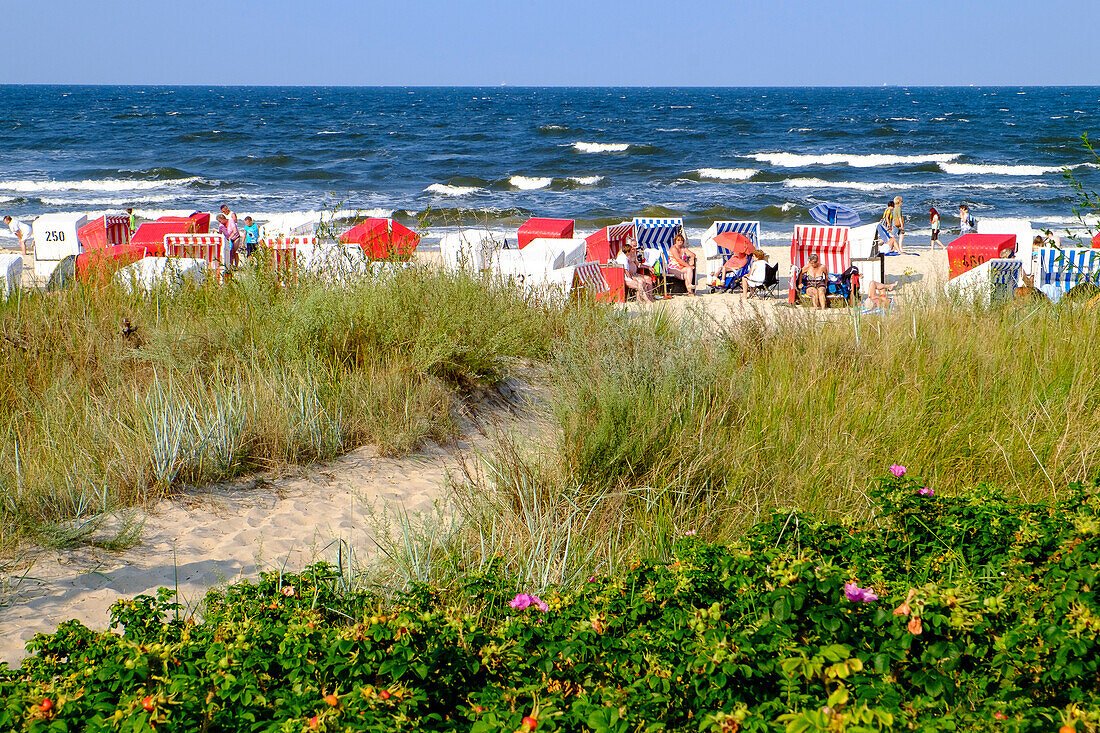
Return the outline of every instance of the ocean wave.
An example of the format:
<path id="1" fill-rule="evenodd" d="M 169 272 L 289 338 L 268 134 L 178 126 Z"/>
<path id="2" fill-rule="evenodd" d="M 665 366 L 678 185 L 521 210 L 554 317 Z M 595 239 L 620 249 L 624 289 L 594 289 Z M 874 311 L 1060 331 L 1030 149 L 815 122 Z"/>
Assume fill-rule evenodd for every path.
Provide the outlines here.
<path id="1" fill-rule="evenodd" d="M 757 169 L 743 168 L 728 169 L 710 168 L 701 168 L 692 172 L 700 179 L 727 181 L 738 181 L 747 180 L 761 171 Z"/>
<path id="2" fill-rule="evenodd" d="M 343 134 L 347 131 L 344 131 L 323 130 L 315 133 L 317 135 L 330 135 Z"/>
<path id="3" fill-rule="evenodd" d="M 550 186 L 553 181 L 552 177 L 529 177 L 514 175 L 507 179 L 510 185 L 520 190 L 536 190 L 545 188 Z"/>
<path id="4" fill-rule="evenodd" d="M 813 177 L 809 178 L 792 178 L 783 181 L 783 186 L 793 188 L 827 188 L 846 189 L 869 192 L 905 188 L 909 186 L 892 183 L 878 183 L 843 181 L 830 181 Z"/>
<path id="5" fill-rule="evenodd" d="M 42 181 L 24 180 L 0 181 L 0 190 L 26 193 L 72 191 L 130 191 L 151 190 L 164 187 L 206 183 L 201 177 L 192 177 L 165 181 L 129 180 L 112 179 L 100 180 L 60 181 Z"/>
<path id="6" fill-rule="evenodd" d="M 602 143 L 576 142 L 571 146 L 577 151 L 583 153 L 625 152 L 632 146 L 627 143 Z"/>
<path id="7" fill-rule="evenodd" d="M 601 175 L 593 175 L 591 176 L 583 176 L 569 177 L 567 180 L 572 182 L 581 186 L 589 186 L 596 185 L 605 180 L 605 177 Z"/>
<path id="8" fill-rule="evenodd" d="M 436 183 L 430 185 L 423 190 L 426 192 L 441 196 L 454 197 L 458 197 L 471 195 L 483 190 L 483 187 L 471 186 L 462 186 Z"/>
<path id="9" fill-rule="evenodd" d="M 959 158 L 960 154 L 894 155 L 880 154 L 803 154 L 784 152 L 776 153 L 753 153 L 745 157 L 775 166 L 786 167 L 805 167 L 817 165 L 846 165 L 859 168 L 926 163 L 945 163 Z"/>
<path id="10" fill-rule="evenodd" d="M 122 207 L 146 203 L 162 203 L 177 200 L 179 196 L 172 194 L 158 194 L 134 197 L 74 198 L 59 198 L 44 196 L 38 199 L 42 204 L 50 206 L 105 206 Z"/>
<path id="11" fill-rule="evenodd" d="M 943 172 L 953 175 L 969 175 L 984 174 L 1014 176 L 1037 176 L 1054 173 L 1061 173 L 1064 169 L 1060 167 L 1029 165 L 949 163 L 942 162 L 937 164 Z M 1091 164 L 1078 164 L 1070 168 L 1077 168 Z"/>

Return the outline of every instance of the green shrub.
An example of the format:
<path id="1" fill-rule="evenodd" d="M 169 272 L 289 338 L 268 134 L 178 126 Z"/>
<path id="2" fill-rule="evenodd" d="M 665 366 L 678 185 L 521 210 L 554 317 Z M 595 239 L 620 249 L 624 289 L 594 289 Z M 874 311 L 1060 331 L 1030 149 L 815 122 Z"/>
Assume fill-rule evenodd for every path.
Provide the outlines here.
<path id="1" fill-rule="evenodd" d="M 668 562 L 640 561 L 622 573 L 508 602 L 517 582 L 491 565 L 448 592 L 421 585 L 394 599 L 345 590 L 347 580 L 331 566 L 317 565 L 298 575 L 270 575 L 208 595 L 202 619 L 182 618 L 169 593 L 117 603 L 111 611 L 123 634 L 92 632 L 74 621 L 32 641 L 21 670 L 0 672 L 0 727 L 6 730 L 309 731 L 467 730 L 478 731 L 759 731 L 988 730 L 1047 731 L 1063 726 L 1094 732 L 1100 724 L 1100 597 L 1100 495 L 1096 483 L 1073 486 L 1061 503 L 1017 504 L 983 488 L 972 496 L 933 497 L 905 476 L 883 481 L 875 494 L 883 512 L 873 525 L 838 524 L 808 515 L 778 514 L 753 528 L 742 543 L 715 546 L 684 536 Z"/>

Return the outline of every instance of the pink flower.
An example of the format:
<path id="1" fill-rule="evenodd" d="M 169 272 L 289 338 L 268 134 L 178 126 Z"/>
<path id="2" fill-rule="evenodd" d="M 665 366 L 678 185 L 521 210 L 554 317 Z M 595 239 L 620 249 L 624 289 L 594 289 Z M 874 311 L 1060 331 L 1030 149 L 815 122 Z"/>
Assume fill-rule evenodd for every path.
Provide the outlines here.
<path id="1" fill-rule="evenodd" d="M 541 611 L 545 613 L 549 610 L 548 605 L 537 596 L 528 594 L 517 594 L 513 600 L 509 604 L 513 609 L 521 611 L 533 606 L 537 607 Z"/>
<path id="2" fill-rule="evenodd" d="M 695 536 L 696 534 L 696 530 L 692 529 L 684 532 L 684 536 L 687 537 Z"/>
<path id="3" fill-rule="evenodd" d="M 933 489 L 926 487 L 922 487 L 917 492 L 920 496 L 924 496 L 931 497 L 935 495 L 935 491 Z"/>
<path id="4" fill-rule="evenodd" d="M 878 595 L 868 588 L 861 588 L 854 583 L 846 583 L 844 587 L 846 596 L 849 601 L 864 603 L 870 603 L 878 600 Z"/>
<path id="5" fill-rule="evenodd" d="M 591 583 L 596 582 L 596 579 L 594 575 L 588 578 L 588 582 Z"/>
<path id="6" fill-rule="evenodd" d="M 906 473 L 906 469 L 903 465 L 895 464 L 890 466 L 889 471 L 896 477 L 903 477 Z"/>
<path id="7" fill-rule="evenodd" d="M 296 592 L 295 587 L 289 585 L 283 587 L 281 592 L 284 596 L 289 597 L 294 596 Z"/>

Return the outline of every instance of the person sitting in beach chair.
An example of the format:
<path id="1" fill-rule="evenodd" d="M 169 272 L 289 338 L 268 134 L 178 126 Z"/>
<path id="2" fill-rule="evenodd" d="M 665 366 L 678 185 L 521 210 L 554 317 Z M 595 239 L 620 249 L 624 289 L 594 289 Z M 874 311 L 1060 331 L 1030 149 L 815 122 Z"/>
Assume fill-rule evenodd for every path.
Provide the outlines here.
<path id="1" fill-rule="evenodd" d="M 632 240 L 628 239 L 623 245 L 616 261 L 625 268 L 624 282 L 627 288 L 634 290 L 639 301 L 651 302 L 655 300 L 653 294 L 655 278 L 646 272 L 649 269 L 639 263 L 636 248 Z"/>
<path id="2" fill-rule="evenodd" d="M 751 297 L 759 290 L 768 291 L 778 285 L 778 265 L 770 265 L 768 262 L 769 256 L 762 250 L 757 249 L 753 254 L 750 268 L 741 281 L 743 299 Z"/>
<path id="3" fill-rule="evenodd" d="M 820 261 L 819 256 L 815 253 L 808 256 L 808 265 L 798 273 L 799 280 L 805 294 L 810 297 L 812 307 L 816 309 L 823 309 L 827 308 L 826 296 L 829 279 L 828 269 Z"/>
<path id="4" fill-rule="evenodd" d="M 686 239 L 682 233 L 676 233 L 672 244 L 668 250 L 668 263 L 667 272 L 668 276 L 683 280 L 689 295 L 695 296 L 696 255 L 686 246 Z"/>

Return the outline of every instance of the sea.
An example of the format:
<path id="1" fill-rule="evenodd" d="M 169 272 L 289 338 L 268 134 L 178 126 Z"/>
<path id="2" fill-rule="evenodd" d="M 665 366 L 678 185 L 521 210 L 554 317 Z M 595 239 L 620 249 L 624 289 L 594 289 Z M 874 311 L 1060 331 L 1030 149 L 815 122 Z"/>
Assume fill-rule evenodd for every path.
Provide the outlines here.
<path id="1" fill-rule="evenodd" d="M 959 203 L 967 202 L 976 217 L 1023 218 L 1058 231 L 1081 227 L 1073 211 L 1080 198 L 1066 171 L 1088 191 L 1100 189 L 1100 168 L 1080 137 L 1097 129 L 1100 87 L 664 88 L 430 88 L 119 86 L 0 86 L 0 212 L 26 220 L 48 212 L 84 212 L 90 215 L 132 206 L 141 218 L 215 210 L 223 203 L 260 221 L 285 212 L 309 212 L 337 219 L 391 215 L 432 235 L 467 225 L 513 230 L 531 215 L 575 219 L 581 232 L 638 216 L 683 216 L 688 232 L 701 232 L 715 219 L 759 219 L 764 240 L 789 240 L 794 224 L 811 222 L 807 209 L 823 201 L 852 206 L 868 224 L 878 219 L 888 199 L 900 194 L 909 221 L 907 247 L 928 238 L 928 207 L 938 207 L 945 230 L 957 226 Z"/>

